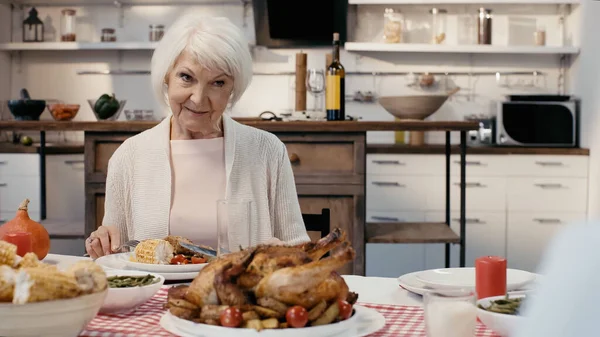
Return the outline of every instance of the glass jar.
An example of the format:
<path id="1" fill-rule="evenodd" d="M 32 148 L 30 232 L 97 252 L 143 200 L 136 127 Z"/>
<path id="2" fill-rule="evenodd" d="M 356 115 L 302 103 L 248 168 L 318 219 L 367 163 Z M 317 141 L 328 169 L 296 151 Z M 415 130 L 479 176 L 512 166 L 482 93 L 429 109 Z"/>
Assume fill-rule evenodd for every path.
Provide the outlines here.
<path id="1" fill-rule="evenodd" d="M 445 41 L 446 37 L 446 21 L 447 11 L 446 9 L 432 8 L 429 12 L 431 15 L 431 44 L 441 44 Z"/>
<path id="2" fill-rule="evenodd" d="M 385 43 L 402 43 L 403 23 L 403 19 L 402 14 L 398 12 L 391 8 L 386 8 L 384 12 L 384 22 L 383 39 Z"/>
<path id="3" fill-rule="evenodd" d="M 76 11 L 73 9 L 64 9 L 60 12 L 62 13 L 61 20 L 61 41 L 65 41 L 70 42 L 76 41 Z"/>
<path id="4" fill-rule="evenodd" d="M 116 38 L 115 29 L 111 28 L 103 28 L 101 31 L 101 42 L 116 42 Z"/>
<path id="5" fill-rule="evenodd" d="M 152 42 L 156 42 L 161 40 L 164 34 L 164 25 L 150 25 L 149 28 L 150 28 L 149 33 L 149 40 Z"/>

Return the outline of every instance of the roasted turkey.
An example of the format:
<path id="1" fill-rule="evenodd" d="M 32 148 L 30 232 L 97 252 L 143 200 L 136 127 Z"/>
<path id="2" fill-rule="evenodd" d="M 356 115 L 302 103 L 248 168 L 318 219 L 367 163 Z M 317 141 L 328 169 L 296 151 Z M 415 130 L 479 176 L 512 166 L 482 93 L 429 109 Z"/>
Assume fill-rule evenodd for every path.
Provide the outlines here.
<path id="1" fill-rule="evenodd" d="M 356 294 L 350 292 L 343 278 L 335 271 L 354 259 L 356 253 L 345 240 L 346 236 L 341 230 L 335 229 L 327 236 L 314 243 L 308 243 L 295 246 L 273 245 L 260 245 L 217 258 L 200 271 L 188 288 L 179 290 L 177 298 L 198 307 L 209 305 L 239 306 L 259 304 L 280 311 L 290 306 L 300 305 L 306 308 L 311 308 L 320 302 L 341 299 L 349 299 L 356 300 Z M 330 256 L 322 257 L 329 252 Z"/>

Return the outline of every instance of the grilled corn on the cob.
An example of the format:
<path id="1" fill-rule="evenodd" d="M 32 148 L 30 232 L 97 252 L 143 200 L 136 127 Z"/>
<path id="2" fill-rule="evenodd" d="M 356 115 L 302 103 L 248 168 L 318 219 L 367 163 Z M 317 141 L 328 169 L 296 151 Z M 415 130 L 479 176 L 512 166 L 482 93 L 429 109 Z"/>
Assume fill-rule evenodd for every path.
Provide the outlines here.
<path id="1" fill-rule="evenodd" d="M 17 258 L 17 246 L 11 243 L 1 240 L 0 241 L 0 265 L 7 265 L 11 267 L 15 266 Z"/>
<path id="2" fill-rule="evenodd" d="M 0 265 L 0 302 L 10 302 L 13 300 L 13 296 L 15 280 L 15 270 L 10 267 L 6 265 Z"/>
<path id="3" fill-rule="evenodd" d="M 158 264 L 169 264 L 173 256 L 174 251 L 174 247 L 167 241 L 159 239 L 151 239 L 140 242 L 136 247 L 134 253 L 136 261 L 141 263 Z"/>
<path id="4" fill-rule="evenodd" d="M 101 266 L 92 261 L 78 261 L 69 267 L 66 271 L 66 273 L 74 278 L 78 284 L 83 294 L 84 293 L 93 293 L 102 291 L 106 289 L 108 285 L 107 276 Z"/>
<path id="5" fill-rule="evenodd" d="M 20 304 L 70 298 L 76 297 L 81 294 L 81 289 L 73 276 L 52 268 L 22 268 L 17 271 L 15 279 L 15 284 L 13 298 L 13 304 Z"/>

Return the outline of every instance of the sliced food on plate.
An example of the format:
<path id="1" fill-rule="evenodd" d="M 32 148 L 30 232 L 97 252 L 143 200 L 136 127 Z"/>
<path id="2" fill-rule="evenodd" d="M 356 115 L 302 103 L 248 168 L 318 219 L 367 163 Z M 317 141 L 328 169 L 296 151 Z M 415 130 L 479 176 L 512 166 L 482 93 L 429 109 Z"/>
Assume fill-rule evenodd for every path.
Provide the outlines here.
<path id="1" fill-rule="evenodd" d="M 213 249 L 209 247 L 204 247 L 196 245 L 188 239 L 178 236 L 168 236 L 163 239 L 149 239 L 141 241 L 135 248 L 134 252 L 129 259 L 133 262 L 149 264 L 172 265 L 197 264 L 205 264 L 215 256 L 211 254 Z"/>
<path id="2" fill-rule="evenodd" d="M 222 256 L 210 262 L 198 274 L 189 286 L 181 285 L 169 289 L 167 303 L 170 314 L 182 319 L 196 323 L 196 327 L 208 326 L 219 326 L 229 328 L 245 328 L 258 330 L 313 327 L 337 323 L 351 318 L 354 312 L 353 307 L 358 298 L 358 294 L 351 292 L 345 280 L 335 271 L 354 259 L 355 253 L 346 240 L 345 233 L 336 228 L 329 235 L 314 243 L 309 243 L 293 246 L 260 245 Z M 330 256 L 322 257 L 329 252 Z"/>

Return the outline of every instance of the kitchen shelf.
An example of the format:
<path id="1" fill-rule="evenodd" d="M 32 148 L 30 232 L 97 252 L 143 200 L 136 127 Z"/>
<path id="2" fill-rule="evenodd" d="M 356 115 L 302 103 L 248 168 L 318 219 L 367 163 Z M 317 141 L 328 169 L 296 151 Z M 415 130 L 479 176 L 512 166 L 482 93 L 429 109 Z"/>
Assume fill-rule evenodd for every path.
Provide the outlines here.
<path id="1" fill-rule="evenodd" d="M 11 51 L 50 51 L 54 50 L 58 51 L 63 50 L 154 50 L 157 44 L 156 42 L 42 42 L 38 43 L 6 43 L 0 44 L 0 50 Z"/>
<path id="2" fill-rule="evenodd" d="M 0 0 L 0 4 L 11 4 L 27 6 L 107 6 L 138 6 L 171 5 L 214 5 L 237 4 L 243 4 L 244 0 L 163 0 L 83 0 Z"/>
<path id="3" fill-rule="evenodd" d="M 486 45 L 444 45 L 399 43 L 395 44 L 377 43 L 346 42 L 344 47 L 346 51 L 357 52 L 403 52 L 426 53 L 449 53 L 472 54 L 579 54 L 579 48 L 570 46 L 564 47 L 540 46 L 508 46 Z"/>
<path id="4" fill-rule="evenodd" d="M 580 4 L 581 0 L 349 0 L 349 4 L 360 5 L 397 5 L 410 4 L 414 5 L 423 4 L 473 4 L 479 5 L 500 4 L 541 4 L 539 5 L 548 4 Z"/>
<path id="5" fill-rule="evenodd" d="M 412 223 L 395 222 L 391 223 L 366 223 L 366 234 L 365 239 L 367 243 L 456 243 L 460 243 L 460 238 L 446 223 Z"/>

